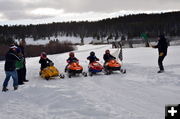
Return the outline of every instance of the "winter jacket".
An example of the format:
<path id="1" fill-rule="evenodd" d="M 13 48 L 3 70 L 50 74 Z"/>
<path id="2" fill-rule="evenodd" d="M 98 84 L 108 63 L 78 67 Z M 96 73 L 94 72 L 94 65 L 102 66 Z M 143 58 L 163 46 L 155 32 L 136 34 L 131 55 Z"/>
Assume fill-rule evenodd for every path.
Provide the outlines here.
<path id="1" fill-rule="evenodd" d="M 73 57 L 69 57 L 67 60 L 68 65 L 69 64 L 75 61 L 80 61 L 75 57 L 71 58 Z"/>
<path id="2" fill-rule="evenodd" d="M 158 48 L 159 55 L 161 56 L 162 52 L 165 57 L 167 54 L 168 44 L 165 38 L 161 38 L 156 46 L 154 46 L 154 48 Z"/>
<path id="3" fill-rule="evenodd" d="M 16 68 L 17 70 L 20 69 L 24 68 L 24 63 L 25 59 L 23 57 L 20 61 L 16 61 Z"/>
<path id="4" fill-rule="evenodd" d="M 115 57 L 110 54 L 104 54 L 103 58 L 105 62 L 107 62 L 112 59 L 117 59 Z"/>
<path id="5" fill-rule="evenodd" d="M 90 56 L 86 58 L 90 61 L 90 63 L 97 61 L 99 61 L 99 60 L 96 56 Z"/>
<path id="6" fill-rule="evenodd" d="M 18 46 L 17 46 L 20 51 L 21 55 L 22 54 L 24 58 L 24 65 L 25 67 L 26 58 L 25 60 L 24 48 L 24 47 L 20 45 Z"/>
<path id="7" fill-rule="evenodd" d="M 16 70 L 16 64 L 15 66 L 16 62 L 16 61 L 20 61 L 21 59 L 10 49 L 7 53 L 5 57 L 5 66 L 4 67 L 5 71 L 12 71 Z"/>
<path id="8" fill-rule="evenodd" d="M 24 47 L 19 45 L 20 46 L 17 46 L 20 50 L 24 57 L 25 57 L 24 54 L 25 56 L 24 51 Z"/>
<path id="9" fill-rule="evenodd" d="M 39 62 L 41 65 L 41 70 L 42 70 L 47 67 L 50 66 L 49 63 L 53 62 L 47 58 L 46 59 L 40 58 Z"/>

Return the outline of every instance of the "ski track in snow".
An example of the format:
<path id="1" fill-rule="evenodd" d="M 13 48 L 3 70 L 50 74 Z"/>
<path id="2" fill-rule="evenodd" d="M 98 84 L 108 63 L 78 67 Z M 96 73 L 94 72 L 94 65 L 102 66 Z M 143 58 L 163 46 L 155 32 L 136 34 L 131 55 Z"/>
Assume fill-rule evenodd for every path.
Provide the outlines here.
<path id="1" fill-rule="evenodd" d="M 176 104 L 180 103 L 180 65 L 179 61 L 180 57 L 176 54 L 180 54 L 180 46 L 173 46 L 168 49 L 168 55 L 165 59 L 164 63 L 166 71 L 162 74 L 157 74 L 158 67 L 157 66 L 157 50 L 147 48 L 123 49 L 124 60 L 123 63 L 123 67 L 127 69 L 127 74 L 122 74 L 118 72 L 107 76 L 102 73 L 92 77 L 74 77 L 70 79 L 66 77 L 65 79 L 58 79 L 47 81 L 40 78 L 38 74 L 40 65 L 38 64 L 39 58 L 27 58 L 27 67 L 28 71 L 27 78 L 31 81 L 20 87 L 17 91 L 13 91 L 12 84 L 12 80 L 10 80 L 9 85 L 10 92 L 4 93 L 0 93 L 0 119 L 66 119 L 164 119 L 165 105 L 168 104 Z M 84 46 L 79 46 L 79 50 L 76 51 L 76 57 L 80 59 L 80 64 L 84 66 L 84 70 L 87 71 L 88 62 L 86 58 L 91 50 L 95 51 L 97 56 L 101 59 L 100 63 L 103 63 L 102 58 L 105 50 L 111 48 L 111 45 L 99 46 L 86 45 Z M 55 55 L 49 55 L 48 57 L 54 61 L 56 66 L 60 72 L 64 71 L 64 67 L 66 66 L 66 60 L 68 56 L 68 52 L 63 54 Z M 5 75 L 3 70 L 4 62 L 0 62 L 0 74 L 2 78 L 0 81 L 2 85 Z M 112 54 L 117 49 L 111 49 Z M 0 89 L 3 87 L 0 84 Z"/>

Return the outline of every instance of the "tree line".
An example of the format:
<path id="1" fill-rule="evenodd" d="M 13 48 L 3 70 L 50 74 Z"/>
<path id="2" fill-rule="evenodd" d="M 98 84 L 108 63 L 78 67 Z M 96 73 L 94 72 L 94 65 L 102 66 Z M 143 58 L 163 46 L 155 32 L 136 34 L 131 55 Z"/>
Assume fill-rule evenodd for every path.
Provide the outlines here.
<path id="1" fill-rule="evenodd" d="M 6 44 L 14 42 L 13 41 L 13 39 L 24 39 L 27 37 L 31 37 L 35 40 L 41 39 L 45 39 L 47 37 L 56 36 L 54 37 L 61 36 L 72 36 L 79 37 L 82 39 L 82 43 L 84 37 L 92 37 L 98 40 L 106 37 L 107 38 L 111 39 L 112 37 L 116 39 L 124 35 L 129 37 L 127 38 L 139 37 L 143 33 L 149 34 L 148 35 L 148 37 L 157 37 L 159 34 L 164 33 L 165 35 L 172 36 L 180 36 L 180 11 L 175 11 L 177 12 L 160 13 L 156 14 L 141 14 L 120 16 L 116 18 L 110 18 L 97 21 L 93 21 L 91 22 L 87 21 L 75 22 L 76 21 L 68 22 L 55 22 L 46 24 L 28 25 L 12 25 L 10 26 L 6 25 L 0 26 L 0 43 Z"/>

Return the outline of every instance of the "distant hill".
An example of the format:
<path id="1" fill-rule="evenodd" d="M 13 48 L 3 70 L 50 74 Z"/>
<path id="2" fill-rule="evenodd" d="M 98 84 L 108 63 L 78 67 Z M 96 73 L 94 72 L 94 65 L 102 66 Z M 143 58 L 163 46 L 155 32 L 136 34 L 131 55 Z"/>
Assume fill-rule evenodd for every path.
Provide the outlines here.
<path id="1" fill-rule="evenodd" d="M 134 37 L 138 37 L 143 33 L 147 33 L 149 37 L 157 37 L 159 34 L 164 33 L 165 35 L 172 36 L 180 36 L 180 11 L 175 11 L 177 12 L 172 12 L 153 14 L 140 14 L 134 15 L 118 16 L 120 17 L 110 19 L 110 18 L 92 22 L 85 21 L 79 22 L 59 22 L 55 23 L 55 22 L 47 24 L 27 25 L 19 25 L 7 26 L 9 25 L 0 26 L 0 43 L 4 42 L 7 39 L 23 39 L 27 37 L 31 37 L 35 40 L 53 36 L 71 36 L 80 37 L 83 41 L 84 37 L 92 37 L 96 39 L 104 38 L 107 37 L 111 38 L 113 37 L 116 39 L 122 36 L 123 35 L 130 37 L 128 38 Z"/>

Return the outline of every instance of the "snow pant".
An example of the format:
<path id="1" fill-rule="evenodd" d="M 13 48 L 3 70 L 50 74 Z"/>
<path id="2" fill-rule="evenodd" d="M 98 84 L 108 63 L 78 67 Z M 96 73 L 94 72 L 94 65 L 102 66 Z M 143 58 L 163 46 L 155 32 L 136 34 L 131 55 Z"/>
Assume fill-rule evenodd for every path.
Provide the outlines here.
<path id="1" fill-rule="evenodd" d="M 23 74 L 23 68 L 17 70 L 18 80 L 18 84 L 23 84 L 24 77 Z"/>
<path id="2" fill-rule="evenodd" d="M 11 76 L 12 76 L 13 82 L 13 86 L 15 86 L 13 87 L 18 86 L 18 78 L 17 71 L 15 70 L 13 71 L 5 71 L 6 77 L 3 84 L 3 87 L 7 87 L 8 86 L 8 82 L 9 82 Z"/>
<path id="3" fill-rule="evenodd" d="M 163 63 L 163 61 L 166 55 L 162 55 L 164 56 L 159 56 L 158 61 L 159 68 L 160 70 L 164 70 Z"/>

